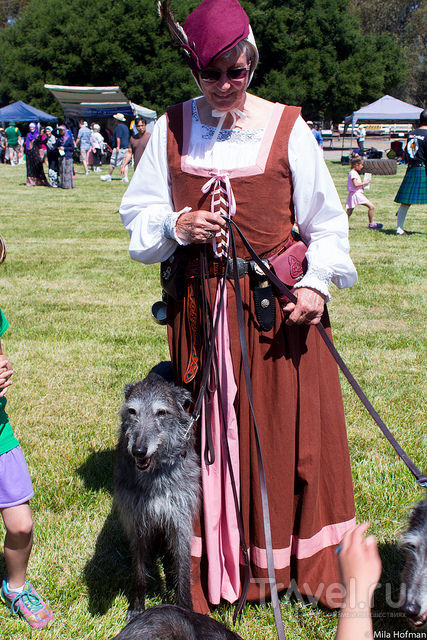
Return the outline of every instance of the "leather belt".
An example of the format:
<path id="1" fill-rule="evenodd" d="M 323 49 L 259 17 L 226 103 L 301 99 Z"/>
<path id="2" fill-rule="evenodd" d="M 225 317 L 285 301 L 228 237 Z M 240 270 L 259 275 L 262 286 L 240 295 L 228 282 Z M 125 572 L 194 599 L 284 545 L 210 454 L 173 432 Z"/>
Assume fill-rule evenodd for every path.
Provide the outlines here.
<path id="1" fill-rule="evenodd" d="M 208 263 L 208 274 L 209 278 L 218 277 L 218 278 L 223 277 L 226 271 L 226 266 L 228 261 L 227 276 L 230 280 L 234 278 L 234 268 L 232 259 L 230 258 L 223 260 L 215 260 Z M 201 273 L 200 263 L 199 259 L 194 259 L 188 263 L 186 270 L 186 277 L 191 278 L 200 277 Z M 243 277 L 248 273 L 249 263 L 242 258 L 237 258 L 237 274 L 239 279 Z"/>

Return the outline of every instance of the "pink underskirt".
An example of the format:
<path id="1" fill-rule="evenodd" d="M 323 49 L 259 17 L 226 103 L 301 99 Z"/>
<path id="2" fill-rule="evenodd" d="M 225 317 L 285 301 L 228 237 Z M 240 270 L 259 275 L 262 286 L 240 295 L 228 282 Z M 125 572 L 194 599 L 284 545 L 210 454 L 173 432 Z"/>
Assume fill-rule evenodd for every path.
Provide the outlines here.
<path id="1" fill-rule="evenodd" d="M 208 579 L 208 597 L 211 604 L 219 604 L 221 597 L 232 603 L 238 599 L 240 587 L 240 570 L 239 561 L 240 557 L 239 534 L 235 503 L 233 495 L 230 470 L 227 458 L 224 421 L 220 405 L 222 396 L 224 415 L 227 427 L 227 438 L 231 464 L 234 475 L 237 496 L 240 496 L 240 471 L 238 429 L 234 405 L 237 389 L 233 374 L 227 317 L 227 303 L 225 290 L 223 304 L 221 310 L 216 345 L 220 394 L 218 390 L 213 393 L 211 409 L 212 432 L 215 455 L 215 462 L 207 467 L 202 456 L 202 482 L 206 552 L 209 564 Z M 218 312 L 219 287 L 215 299 L 214 319 Z M 202 428 L 201 448 L 203 453 L 205 446 L 205 434 Z M 203 405 L 202 420 L 204 420 L 205 410 Z"/>
<path id="2" fill-rule="evenodd" d="M 208 598 L 210 603 L 216 605 L 223 599 L 231 603 L 236 601 L 240 594 L 240 543 L 235 501 L 233 493 L 225 436 L 224 416 L 226 421 L 228 446 L 238 500 L 240 496 L 240 466 L 238 428 L 234 405 L 237 389 L 233 370 L 227 318 L 227 300 L 225 289 L 216 342 L 218 365 L 219 389 L 212 394 L 211 405 L 211 421 L 215 460 L 212 465 L 206 465 L 203 454 L 206 442 L 204 428 L 201 432 L 202 488 L 205 538 L 203 547 L 201 537 L 194 537 L 192 545 L 192 557 L 201 557 L 205 552 L 208 560 Z M 280 569 L 289 565 L 291 554 L 299 558 L 309 557 L 326 547 L 338 544 L 345 533 L 355 525 L 355 518 L 348 521 L 327 525 L 309 539 L 300 539 L 293 535 L 287 549 L 274 549 L 275 568 Z M 266 550 L 252 546 L 250 550 L 251 562 L 262 568 L 266 568 Z M 215 300 L 214 319 L 218 311 L 219 287 Z M 202 424 L 204 423 L 205 407 L 203 403 L 202 412 Z M 222 412 L 220 404 L 222 396 Z"/>

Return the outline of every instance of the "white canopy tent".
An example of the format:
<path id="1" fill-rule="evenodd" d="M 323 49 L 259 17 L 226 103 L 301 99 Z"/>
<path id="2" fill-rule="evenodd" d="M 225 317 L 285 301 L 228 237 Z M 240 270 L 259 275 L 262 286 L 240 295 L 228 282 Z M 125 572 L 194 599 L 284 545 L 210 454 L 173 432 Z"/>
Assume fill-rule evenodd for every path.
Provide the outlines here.
<path id="1" fill-rule="evenodd" d="M 139 116 L 143 117 L 148 120 L 151 119 L 155 120 L 157 116 L 156 111 L 148 109 L 148 108 L 138 105 L 132 102 L 130 104 L 135 116 Z"/>
<path id="2" fill-rule="evenodd" d="M 111 118 L 117 112 L 123 113 L 126 117 L 131 118 L 138 115 L 146 119 L 148 129 L 152 128 L 157 116 L 156 111 L 151 110 L 131 102 L 121 90 L 119 86 L 99 87 L 66 86 L 45 84 L 44 87 L 50 91 L 61 105 L 66 118 L 93 120 L 99 118 Z"/>
<path id="3" fill-rule="evenodd" d="M 374 123 L 391 122 L 414 122 L 418 120 L 421 112 L 423 109 L 410 104 L 395 98 L 389 95 L 386 95 L 376 101 L 361 108 L 345 118 L 345 123 L 354 125 L 358 122 Z"/>
<path id="4" fill-rule="evenodd" d="M 381 98 L 355 111 L 344 119 L 345 126 L 344 133 L 351 124 L 351 148 L 353 145 L 353 135 L 356 123 L 400 123 L 404 122 L 415 123 L 419 118 L 420 114 L 423 109 L 410 104 L 395 98 L 389 95 L 386 95 Z M 343 137 L 342 149 L 344 147 L 344 135 Z"/>

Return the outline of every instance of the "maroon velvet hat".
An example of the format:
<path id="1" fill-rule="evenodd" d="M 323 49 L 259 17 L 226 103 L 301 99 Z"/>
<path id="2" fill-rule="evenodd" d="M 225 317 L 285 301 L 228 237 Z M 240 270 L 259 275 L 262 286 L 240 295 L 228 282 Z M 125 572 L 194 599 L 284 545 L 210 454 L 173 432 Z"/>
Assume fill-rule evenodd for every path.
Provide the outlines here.
<path id="1" fill-rule="evenodd" d="M 184 47 L 190 55 L 189 63 L 193 70 L 199 70 L 205 68 L 216 57 L 230 50 L 239 42 L 248 37 L 250 29 L 248 16 L 237 0 L 204 0 L 187 18 L 184 24 L 184 30 L 188 40 L 188 47 Z"/>

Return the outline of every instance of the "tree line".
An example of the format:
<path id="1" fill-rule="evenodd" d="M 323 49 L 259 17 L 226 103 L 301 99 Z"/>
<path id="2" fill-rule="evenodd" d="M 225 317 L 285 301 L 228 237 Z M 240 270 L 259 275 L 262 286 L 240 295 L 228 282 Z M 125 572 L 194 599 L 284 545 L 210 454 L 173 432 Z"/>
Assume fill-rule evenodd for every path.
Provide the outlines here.
<path id="1" fill-rule="evenodd" d="M 61 107 L 44 87 L 44 83 L 87 86 L 119 85 L 130 100 L 161 112 L 166 106 L 190 98 L 197 90 L 183 59 L 183 53 L 174 46 L 158 15 L 156 0 L 72 0 L 3 0 L 0 15 L 0 106 L 20 99 L 61 117 Z M 260 62 L 251 86 L 251 91 L 269 100 L 301 105 L 306 118 L 340 121 L 355 109 L 388 93 L 396 95 L 411 75 L 400 37 L 409 30 L 408 23 L 424 8 L 418 3 L 404 15 L 400 34 L 390 29 L 378 29 L 364 17 L 367 9 L 371 20 L 373 7 L 410 4 L 408 0 L 303 0 L 241 0 L 248 13 L 260 53 Z M 176 18 L 182 23 L 189 12 L 197 6 L 199 0 L 176 0 L 173 7 Z"/>

